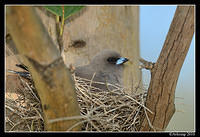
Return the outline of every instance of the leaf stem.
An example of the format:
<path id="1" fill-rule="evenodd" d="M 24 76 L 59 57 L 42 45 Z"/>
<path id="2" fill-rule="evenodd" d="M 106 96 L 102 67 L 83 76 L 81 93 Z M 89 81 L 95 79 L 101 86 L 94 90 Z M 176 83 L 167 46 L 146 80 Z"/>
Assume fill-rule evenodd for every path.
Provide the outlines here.
<path id="1" fill-rule="evenodd" d="M 62 17 L 62 21 L 60 31 L 60 36 L 64 35 L 63 34 L 64 26 L 64 6 L 62 6 L 63 10 L 62 9 L 63 12 Z"/>

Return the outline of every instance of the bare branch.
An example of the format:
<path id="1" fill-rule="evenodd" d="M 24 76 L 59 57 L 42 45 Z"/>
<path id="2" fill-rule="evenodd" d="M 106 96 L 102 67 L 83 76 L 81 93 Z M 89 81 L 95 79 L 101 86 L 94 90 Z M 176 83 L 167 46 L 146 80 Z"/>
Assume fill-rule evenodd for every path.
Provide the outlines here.
<path id="1" fill-rule="evenodd" d="M 155 112 L 152 114 L 148 112 L 149 120 L 145 117 L 142 123 L 140 130 L 143 131 L 150 131 L 153 129 L 149 125 L 149 121 L 155 129 L 165 130 L 169 122 L 175 111 L 175 107 L 174 102 L 176 85 L 181 68 L 188 51 L 194 32 L 194 6 L 178 6 L 177 8 L 172 22 L 166 39 L 163 48 L 157 61 L 151 71 L 151 79 L 146 103 L 146 107 Z"/>
<path id="2" fill-rule="evenodd" d="M 31 72 L 34 83 L 40 97 L 43 109 L 45 122 L 45 126 L 46 130 L 55 131 L 65 131 L 73 125 L 80 121 L 79 120 L 75 120 L 61 121 L 53 123 L 49 123 L 49 119 L 55 119 L 61 117 L 67 117 L 76 116 L 80 115 L 74 84 L 71 78 L 70 72 L 66 68 L 58 50 L 52 41 L 41 21 L 41 20 L 35 12 L 34 7 L 22 6 L 10 6 L 6 8 L 6 21 L 9 32 L 11 35 L 16 46 L 16 47 L 20 54 L 24 55 L 24 64 L 28 67 L 30 72 Z M 80 130 L 80 126 L 78 126 L 71 130 Z"/>

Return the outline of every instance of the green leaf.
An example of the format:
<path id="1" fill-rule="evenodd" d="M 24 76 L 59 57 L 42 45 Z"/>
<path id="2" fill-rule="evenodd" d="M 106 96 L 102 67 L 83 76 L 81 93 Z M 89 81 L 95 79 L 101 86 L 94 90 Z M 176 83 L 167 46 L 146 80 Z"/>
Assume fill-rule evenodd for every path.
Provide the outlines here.
<path id="1" fill-rule="evenodd" d="M 69 17 L 75 13 L 79 11 L 84 7 L 86 6 L 64 6 L 64 20 L 65 20 Z M 45 6 L 43 7 L 52 13 L 58 16 L 62 16 L 63 12 L 63 10 L 62 6 Z"/>

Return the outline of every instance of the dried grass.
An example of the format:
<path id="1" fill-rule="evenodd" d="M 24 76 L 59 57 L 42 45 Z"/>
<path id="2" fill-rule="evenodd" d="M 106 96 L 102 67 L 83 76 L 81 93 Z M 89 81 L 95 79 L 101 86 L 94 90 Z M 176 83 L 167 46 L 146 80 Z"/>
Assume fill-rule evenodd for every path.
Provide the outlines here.
<path id="1" fill-rule="evenodd" d="M 115 90 L 103 91 L 91 86 L 93 82 L 94 83 L 105 84 L 105 83 L 95 82 L 91 80 L 80 78 L 73 76 L 75 80 L 75 85 L 77 93 L 78 101 L 80 108 L 81 116 L 76 118 L 81 118 L 81 122 L 74 124 L 69 130 L 78 125 L 82 123 L 82 130 L 85 131 L 138 131 L 141 121 L 141 113 L 143 110 L 148 111 L 152 113 L 149 109 L 144 106 L 145 98 L 146 100 L 147 91 L 136 85 L 134 89 L 130 89 L 121 87 L 116 85 L 112 85 L 107 82 L 106 85 L 115 87 Z M 25 82 L 21 77 L 21 81 L 24 85 L 24 89 L 16 93 L 18 98 L 12 99 L 6 97 L 5 103 L 6 115 L 6 131 L 44 131 L 44 123 L 40 100 L 35 88 L 31 82 Z M 62 120 L 66 120 L 68 118 L 63 118 L 59 119 L 55 119 L 51 122 Z M 137 94 L 136 95 L 138 89 L 143 91 Z"/>
<path id="2" fill-rule="evenodd" d="M 5 106 L 5 111 L 6 115 L 5 120 L 6 131 L 43 131 L 44 129 L 44 122 L 42 114 L 41 103 L 38 95 L 32 82 L 28 82 L 23 80 L 24 79 L 20 77 L 21 83 L 22 83 L 24 88 L 22 89 L 16 89 L 16 91 L 10 92 L 12 93 L 6 92 Z"/>

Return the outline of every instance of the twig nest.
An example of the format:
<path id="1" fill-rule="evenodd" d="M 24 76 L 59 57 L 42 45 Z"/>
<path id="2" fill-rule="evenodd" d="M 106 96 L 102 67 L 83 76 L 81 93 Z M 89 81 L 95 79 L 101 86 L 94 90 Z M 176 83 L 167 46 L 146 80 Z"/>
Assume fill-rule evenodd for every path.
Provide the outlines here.
<path id="1" fill-rule="evenodd" d="M 130 89 L 126 89 L 116 85 L 113 85 L 109 84 L 109 86 L 113 86 L 115 90 L 103 91 L 99 90 L 101 89 L 96 89 L 95 87 L 91 87 L 91 81 L 86 79 L 76 77 L 75 80 L 77 92 L 78 101 L 80 108 L 81 114 L 85 116 L 87 116 L 82 120 L 83 124 L 83 128 L 81 128 L 85 131 L 138 131 L 138 128 L 140 124 L 140 115 L 143 109 L 146 95 L 146 91 L 137 95 L 138 94 L 133 94 L 137 92 L 136 91 L 132 91 L 133 95 L 127 94 Z M 101 82 L 97 82 L 95 83 L 99 83 Z M 106 83 L 101 83 L 104 84 Z"/>
<path id="2" fill-rule="evenodd" d="M 77 96 L 81 114 L 81 121 L 72 126 L 69 130 L 78 125 L 82 123 L 82 130 L 85 131 L 139 131 L 138 127 L 140 126 L 141 113 L 145 107 L 144 104 L 146 96 L 146 90 L 139 94 L 134 93 L 138 93 L 132 89 L 127 89 L 116 85 L 112 85 L 108 83 L 100 83 L 103 84 L 107 84 L 114 87 L 114 90 L 103 91 L 92 86 L 91 82 L 95 82 L 85 79 L 79 78 L 74 76 L 75 86 L 77 92 Z M 44 131 L 44 124 L 41 103 L 34 87 L 32 83 L 28 83 L 22 80 L 23 86 L 24 84 L 24 89 L 20 93 L 22 94 L 17 93 L 18 98 L 14 98 L 10 99 L 6 97 L 6 131 Z M 19 105 L 19 99 L 22 102 Z M 127 93 L 132 93 L 131 95 Z M 10 93 L 6 93 L 7 95 Z"/>

